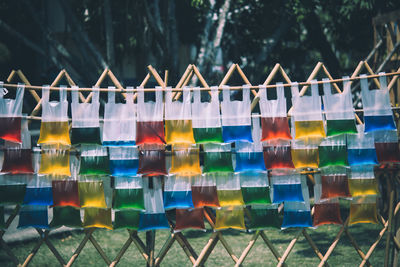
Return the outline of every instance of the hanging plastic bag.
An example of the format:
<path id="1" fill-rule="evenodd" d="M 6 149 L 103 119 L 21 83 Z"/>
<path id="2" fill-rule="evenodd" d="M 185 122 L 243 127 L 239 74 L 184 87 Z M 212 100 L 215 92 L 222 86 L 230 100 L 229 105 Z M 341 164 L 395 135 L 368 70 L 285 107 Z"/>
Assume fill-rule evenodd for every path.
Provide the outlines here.
<path id="1" fill-rule="evenodd" d="M 284 95 L 284 88 L 282 83 L 277 83 L 276 91 L 277 91 L 277 100 L 269 100 L 267 97 L 267 90 L 265 85 L 261 85 L 259 91 L 259 105 L 261 113 L 261 124 L 262 128 L 261 141 L 280 140 L 288 140 L 292 139 L 290 132 L 288 120 L 287 115 L 287 108 L 286 99 Z"/>
<path id="2" fill-rule="evenodd" d="M 187 176 L 194 175 L 201 175 L 200 161 L 199 154 L 200 150 L 198 145 L 194 145 L 189 147 L 186 145 L 172 145 L 172 159 L 171 168 L 169 172 L 170 174 L 189 175 Z"/>
<path id="3" fill-rule="evenodd" d="M 5 214 L 4 211 L 4 206 L 0 206 L 0 229 L 4 230 L 6 227 L 6 225 L 4 217 L 5 217 L 4 214 Z"/>
<path id="4" fill-rule="evenodd" d="M 351 88 L 351 83 L 348 76 L 343 77 L 343 92 L 341 93 L 332 94 L 330 81 L 327 77 L 323 79 L 323 86 L 324 94 L 323 99 L 327 128 L 327 136 L 332 136 L 336 135 L 357 133 L 355 121 L 355 116 L 352 99 Z"/>
<path id="5" fill-rule="evenodd" d="M 303 141 L 299 140 L 295 140 L 292 144 L 291 153 L 294 166 L 298 169 L 305 168 L 314 168 L 314 169 L 318 168 L 319 164 L 319 160 L 318 147 L 317 145 L 309 144 L 305 144 Z"/>
<path id="6" fill-rule="evenodd" d="M 186 87 L 183 88 L 183 101 L 181 102 L 172 100 L 172 90 L 170 87 L 166 88 L 165 103 L 165 128 L 166 144 L 194 144 L 195 142 L 193 134 L 192 123 L 191 102 L 190 93 L 190 89 Z"/>
<path id="7" fill-rule="evenodd" d="M 151 145 L 153 146 L 148 146 L 144 149 L 139 149 L 139 167 L 137 173 L 142 175 L 149 176 L 167 175 L 166 165 L 165 148 L 163 145 Z"/>
<path id="8" fill-rule="evenodd" d="M 219 104 L 218 93 L 218 87 L 212 86 L 210 92 L 211 98 L 211 102 L 201 102 L 201 93 L 198 87 L 193 88 L 193 97 L 192 110 L 193 128 L 194 138 L 197 144 L 212 143 L 223 143 L 222 134 L 222 126 L 221 122 Z"/>
<path id="9" fill-rule="evenodd" d="M 32 175 L 28 180 L 24 199 L 23 204 L 26 205 L 53 205 L 53 200 L 52 185 L 51 178 L 46 176 Z"/>
<path id="10" fill-rule="evenodd" d="M 385 73 L 381 72 L 379 75 L 379 80 L 381 88 L 377 90 L 369 90 L 368 83 L 366 75 L 360 75 L 361 93 L 362 100 L 364 113 L 365 132 L 369 132 L 381 130 L 396 130 L 396 128 L 393 117 L 393 113 L 391 107 L 389 92 L 386 78 Z"/>
<path id="11" fill-rule="evenodd" d="M 128 229 L 137 231 L 139 229 L 140 211 L 136 210 L 120 210 L 115 212 L 114 229 Z"/>
<path id="12" fill-rule="evenodd" d="M 69 150 L 49 149 L 41 149 L 41 156 L 39 174 L 48 175 L 67 176 L 71 176 L 70 167 L 70 157 Z"/>
<path id="13" fill-rule="evenodd" d="M 71 107 L 72 119 L 71 142 L 73 145 L 82 144 L 96 144 L 100 145 L 101 143 L 100 131 L 99 112 L 100 105 L 99 98 L 100 93 L 98 88 L 93 88 L 92 97 L 92 103 L 79 103 L 79 96 L 78 87 L 74 86 L 73 85 L 71 94 L 72 98 Z"/>
<path id="14" fill-rule="evenodd" d="M 82 145 L 81 150 L 81 159 L 79 175 L 105 175 L 110 174 L 109 167 L 109 161 L 108 157 L 107 148 L 97 145 Z"/>
<path id="15" fill-rule="evenodd" d="M 31 227 L 43 229 L 49 229 L 48 218 L 48 210 L 47 206 L 33 205 L 34 206 L 27 205 L 26 206 L 22 206 L 19 213 L 19 221 L 17 229 L 18 228 L 22 228 Z"/>
<path id="16" fill-rule="evenodd" d="M 144 203 L 143 192 L 142 179 L 139 175 L 135 177 L 116 177 L 114 181 L 115 188 L 114 191 L 113 208 L 123 210 L 121 209 L 126 209 L 145 210 Z"/>
<path id="17" fill-rule="evenodd" d="M 280 169 L 284 168 L 293 169 L 295 168 L 293 164 L 291 152 L 291 143 L 289 142 L 283 142 L 282 144 L 276 145 L 268 143 L 267 142 L 263 149 L 264 163 L 265 165 L 268 170 L 276 169 Z"/>
<path id="18" fill-rule="evenodd" d="M 150 144 L 156 144 L 160 145 L 165 144 L 164 125 L 164 121 L 163 92 L 161 91 L 161 87 L 156 87 L 155 96 L 155 101 L 151 101 L 145 102 L 144 92 L 142 87 L 138 87 L 138 93 L 137 104 L 138 108 L 137 113 L 137 124 L 136 143 L 137 145 Z"/>
<path id="19" fill-rule="evenodd" d="M 351 168 L 350 179 L 348 180 L 349 186 L 349 190 L 352 197 L 367 195 L 378 195 L 379 193 L 378 184 L 374 174 L 374 167 L 370 165 L 361 165 L 359 166 L 352 166 Z"/>
<path id="20" fill-rule="evenodd" d="M 111 230 L 113 230 L 111 209 L 110 208 L 106 209 L 100 208 L 85 208 L 84 211 L 83 227 L 86 228 L 103 228 Z"/>
<path id="21" fill-rule="evenodd" d="M 192 194 L 192 199 L 194 207 L 198 208 L 206 206 L 211 207 L 220 207 L 217 193 L 216 180 L 214 175 L 201 175 L 203 176 L 192 177 L 192 188 L 191 186 Z"/>
<path id="22" fill-rule="evenodd" d="M 307 142 L 310 140 L 317 140 L 321 139 L 325 137 L 325 132 L 323 123 L 323 119 L 321 107 L 321 98 L 318 91 L 318 85 L 315 80 L 311 80 L 311 96 L 299 96 L 298 83 L 293 83 L 291 90 L 292 91 L 293 117 L 295 132 L 295 140 L 301 139 Z"/>
<path id="23" fill-rule="evenodd" d="M 162 192 L 162 186 L 160 177 L 152 177 L 149 179 L 143 179 L 143 188 L 145 205 L 146 211 L 140 214 L 139 231 L 145 231 L 163 229 L 170 229 L 166 216 L 164 208 Z"/>
<path id="24" fill-rule="evenodd" d="M 345 167 L 340 167 L 337 166 L 333 167 L 321 168 L 321 184 L 322 186 L 321 199 L 328 199 L 340 197 L 347 198 L 351 197 L 349 192 L 348 181 L 347 171 Z M 313 175 L 318 177 L 318 174 Z"/>
<path id="25" fill-rule="evenodd" d="M 26 189 L 27 180 L 29 176 L 25 175 L 0 175 L 0 205 L 13 205 L 22 204 L 25 195 Z"/>
<path id="26" fill-rule="evenodd" d="M 249 211 L 250 216 L 250 221 L 248 225 L 248 229 L 251 231 L 262 230 L 270 228 L 280 228 L 282 223 L 278 213 L 278 205 L 274 204 L 270 205 L 252 205 Z"/>
<path id="27" fill-rule="evenodd" d="M 349 226 L 358 223 L 369 223 L 378 224 L 378 216 L 377 207 L 376 200 L 377 202 L 376 196 L 360 196 L 362 197 L 353 198 L 350 205 Z"/>
<path id="28" fill-rule="evenodd" d="M 215 174 L 217 188 L 217 192 L 219 203 L 221 207 L 234 206 L 243 206 L 244 204 L 242 193 L 240 185 L 240 181 L 239 176 L 231 174 L 219 173 Z"/>
<path id="29" fill-rule="evenodd" d="M 139 156 L 138 149 L 135 145 L 134 147 L 109 147 L 110 165 L 110 171 L 112 176 L 136 176 L 139 164 Z"/>
<path id="30" fill-rule="evenodd" d="M 80 213 L 80 209 L 70 206 L 66 206 L 60 207 L 62 206 L 58 207 L 53 207 L 53 218 L 50 224 L 51 229 L 52 228 L 57 228 L 63 226 L 65 226 L 73 228 L 81 228 L 82 226 L 81 216 Z"/>
<path id="31" fill-rule="evenodd" d="M 50 101 L 50 90 L 49 86 L 44 86 L 42 89 L 42 97 L 41 101 L 42 105 L 42 115 L 41 120 L 40 135 L 39 139 L 37 143 L 43 145 L 53 145 L 70 146 L 71 143 L 69 135 L 68 112 L 68 104 L 66 88 L 65 86 L 61 86 L 59 90 L 59 101 Z"/>
<path id="32" fill-rule="evenodd" d="M 275 170 L 271 172 L 271 180 L 273 191 L 273 203 L 277 204 L 288 201 L 295 201 L 302 202 L 304 201 L 302 191 L 302 183 L 306 183 L 305 179 L 295 170 Z"/>
<path id="33" fill-rule="evenodd" d="M 377 157 L 379 163 L 400 163 L 400 152 L 399 148 L 398 135 L 397 131 L 380 131 L 374 132 L 375 146 Z"/>
<path id="34" fill-rule="evenodd" d="M 250 85 L 244 85 L 242 91 L 242 101 L 238 100 L 232 101 L 230 100 L 231 92 L 228 86 L 223 86 L 223 100 L 221 103 L 222 133 L 224 142 L 229 143 L 237 141 L 253 142 L 251 132 L 251 112 L 250 89 Z"/>
<path id="35" fill-rule="evenodd" d="M 67 206 L 80 207 L 80 203 L 78 187 L 78 181 L 74 179 L 63 179 L 61 180 L 54 180 L 52 181 L 53 203 L 54 206 Z"/>
<path id="36" fill-rule="evenodd" d="M 359 165 L 363 165 L 378 164 L 376 152 L 374 142 L 374 138 L 372 134 L 364 133 L 364 125 L 357 125 L 358 134 L 349 134 L 347 137 L 348 157 L 348 161 L 350 166 Z"/>
<path id="37" fill-rule="evenodd" d="M 174 176 L 170 175 L 165 178 L 164 189 L 164 206 L 166 210 L 169 209 L 178 208 L 182 209 L 189 208 L 194 208 L 192 198 L 191 184 L 190 177 L 184 176 Z"/>
<path id="38" fill-rule="evenodd" d="M 228 207 L 224 207 L 216 210 L 216 219 L 215 226 L 214 230 L 222 230 L 231 228 L 232 229 L 245 230 L 244 215 L 244 211 L 243 207 L 234 206 L 230 206 Z"/>
<path id="39" fill-rule="evenodd" d="M 105 197 L 104 186 L 104 184 L 102 180 L 91 180 L 86 181 L 79 181 L 78 184 L 79 196 L 80 200 L 80 204 L 82 208 L 92 207 L 97 208 L 107 208 Z"/>
<path id="40" fill-rule="evenodd" d="M 238 141 L 235 143 L 236 153 L 236 163 L 235 172 L 252 171 L 266 171 L 263 155 L 263 148 L 262 144 L 260 140 L 261 136 L 260 122 L 258 117 L 252 117 L 252 125 L 253 123 L 252 133 L 253 143 Z"/>
<path id="41" fill-rule="evenodd" d="M 4 99 L 4 95 L 8 92 L 3 86 L 3 82 L 0 82 L 0 139 L 7 141 L 13 142 L 20 143 L 22 142 L 21 137 L 21 124 L 23 101 L 24 95 L 24 91 L 25 85 L 19 83 L 16 91 L 16 95 L 15 99 Z"/>
<path id="42" fill-rule="evenodd" d="M 230 173 L 234 171 L 232 161 L 231 144 L 203 144 L 204 154 L 204 158 L 203 173 L 224 172 L 228 172 Z"/>
<path id="43" fill-rule="evenodd" d="M 333 166 L 348 166 L 347 154 L 346 139 L 346 135 L 340 135 L 324 139 L 318 147 L 319 163 L 320 168 L 324 167 Z"/>
<path id="44" fill-rule="evenodd" d="M 136 106 L 133 100 L 133 92 L 131 91 L 127 92 L 125 97 L 126 103 L 115 103 L 115 87 L 109 87 L 110 91 L 108 91 L 108 102 L 105 104 L 104 111 L 103 144 L 105 146 L 130 146 L 135 145 L 136 135 Z"/>
<path id="45" fill-rule="evenodd" d="M 270 204 L 271 202 L 269 186 L 268 179 L 268 173 L 246 172 L 248 173 L 244 173 L 236 174 L 240 177 L 241 189 L 242 193 L 244 202 L 246 205 L 261 204 Z"/>
<path id="46" fill-rule="evenodd" d="M 180 231 L 186 229 L 195 229 L 204 230 L 205 232 L 204 217 L 203 208 L 197 208 L 193 209 L 176 209 L 176 224 L 174 228 L 174 232 Z"/>

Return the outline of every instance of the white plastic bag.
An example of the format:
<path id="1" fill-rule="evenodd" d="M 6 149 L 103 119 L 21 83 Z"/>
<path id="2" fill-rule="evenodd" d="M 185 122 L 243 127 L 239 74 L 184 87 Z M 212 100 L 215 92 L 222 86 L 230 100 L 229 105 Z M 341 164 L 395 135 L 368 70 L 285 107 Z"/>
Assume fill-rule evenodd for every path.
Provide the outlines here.
<path id="1" fill-rule="evenodd" d="M 112 176 L 135 176 L 137 173 L 139 162 L 139 155 L 137 146 L 130 147 L 109 147 L 110 171 Z"/>
<path id="2" fill-rule="evenodd" d="M 378 164 L 377 157 L 374 142 L 374 138 L 373 134 L 369 133 L 364 133 L 364 125 L 357 125 L 358 134 L 347 134 L 347 147 L 348 161 L 350 166 L 360 165 Z"/>
<path id="3" fill-rule="evenodd" d="M 378 195 L 379 193 L 378 183 L 375 178 L 374 169 L 374 165 L 359 165 L 357 166 L 352 166 L 351 169 L 349 179 L 348 181 L 350 194 L 354 197 L 362 196 L 367 195 Z"/>
<path id="4" fill-rule="evenodd" d="M 164 204 L 166 211 L 167 209 L 180 208 L 178 209 L 194 208 L 192 200 L 191 182 L 191 178 L 187 176 L 178 176 L 170 175 L 165 178 L 164 189 Z"/>
<path id="5" fill-rule="evenodd" d="M 302 193 L 302 184 L 301 186 L 302 181 L 300 173 L 295 170 L 287 169 L 283 169 L 279 170 L 275 170 L 271 171 L 271 180 L 273 192 L 273 203 L 279 204 L 283 202 L 292 201 L 303 202 L 304 200 Z"/>
<path id="6" fill-rule="evenodd" d="M 216 181 L 217 187 L 217 191 L 219 203 L 221 207 L 232 206 L 243 206 L 244 204 L 243 198 L 241 190 L 240 180 L 239 176 L 227 173 L 228 174 L 222 173 L 215 173 Z"/>

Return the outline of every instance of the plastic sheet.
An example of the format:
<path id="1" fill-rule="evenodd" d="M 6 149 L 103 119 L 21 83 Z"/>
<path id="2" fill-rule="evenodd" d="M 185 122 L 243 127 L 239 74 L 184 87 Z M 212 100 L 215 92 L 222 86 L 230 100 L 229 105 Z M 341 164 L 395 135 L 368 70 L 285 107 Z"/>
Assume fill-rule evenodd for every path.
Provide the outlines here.
<path id="1" fill-rule="evenodd" d="M 39 174 L 53 175 L 64 176 L 71 176 L 70 167 L 70 159 L 69 150 L 47 149 L 42 149 L 41 156 Z"/>
<path id="2" fill-rule="evenodd" d="M 68 117 L 68 104 L 66 88 L 65 86 L 61 86 L 59 92 L 59 97 L 60 101 L 50 101 L 50 91 L 49 86 L 44 86 L 42 89 L 42 113 L 41 120 L 40 135 L 39 139 L 37 143 L 44 145 L 56 145 L 67 146 L 71 145 L 69 134 Z"/>
<path id="3" fill-rule="evenodd" d="M 216 219 L 215 226 L 214 230 L 221 230 L 230 228 L 232 229 L 245 230 L 244 215 L 244 209 L 241 207 L 230 206 L 232 207 L 227 207 L 221 208 L 216 210 Z"/>
<path id="4" fill-rule="evenodd" d="M 295 168 L 293 164 L 291 152 L 291 147 L 290 143 L 286 143 L 288 144 L 280 144 L 279 146 L 267 144 L 263 149 L 264 163 L 267 169 L 269 170 L 286 168 L 291 169 Z"/>
<path id="5" fill-rule="evenodd" d="M 195 209 L 176 209 L 176 224 L 174 230 L 175 231 L 180 231 L 186 229 L 196 229 L 205 230 L 203 208 L 199 208 Z"/>
<path id="6" fill-rule="evenodd" d="M 74 180 L 70 179 L 72 180 L 53 180 L 52 182 L 53 200 L 53 205 L 56 206 L 67 206 L 80 207 L 80 202 L 78 190 L 78 181 Z"/>
<path id="7" fill-rule="evenodd" d="M 0 139 L 12 142 L 21 143 L 21 124 L 22 110 L 24 94 L 24 88 L 25 88 L 23 84 L 19 84 L 16 91 L 16 95 L 15 99 L 5 99 L 4 96 L 8 91 L 3 87 L 3 82 L 0 82 Z"/>
<path id="8" fill-rule="evenodd" d="M 167 89 L 166 87 L 165 102 L 165 128 L 166 144 L 194 144 L 195 142 L 193 133 L 192 122 L 191 99 L 190 92 L 189 88 L 185 87 L 182 89 L 183 93 L 183 102 L 173 101 L 172 96 L 172 90 L 169 86 Z"/>
<path id="9" fill-rule="evenodd" d="M 138 95 L 137 102 L 138 109 L 137 112 L 137 122 L 136 143 L 137 145 L 150 144 L 156 144 L 160 145 L 165 144 L 164 126 L 163 117 L 164 119 L 163 96 L 163 92 L 160 90 L 155 92 L 155 101 L 144 102 L 144 90 L 139 90 L 137 94 Z M 159 89 L 162 87 L 157 87 L 155 88 Z M 138 89 L 144 89 L 139 87 Z"/>
<path id="10" fill-rule="evenodd" d="M 164 189 L 164 205 L 165 209 L 169 209 L 178 208 L 182 209 L 189 208 L 194 208 L 192 198 L 191 184 L 190 177 L 180 176 L 169 176 L 165 178 Z"/>
<path id="11" fill-rule="evenodd" d="M 192 199 L 194 207 L 198 208 L 206 206 L 211 207 L 220 207 L 218 199 L 216 183 L 215 176 L 213 175 L 201 175 L 203 176 L 193 177 L 192 180 L 192 188 L 191 186 L 192 194 Z"/>
<path id="12" fill-rule="evenodd" d="M 203 144 L 204 153 L 204 158 L 203 173 L 224 172 L 228 172 L 230 173 L 234 171 L 232 163 L 231 144 Z"/>
<path id="13" fill-rule="evenodd" d="M 400 152 L 399 148 L 398 135 L 397 131 L 378 131 L 374 133 L 375 145 L 376 152 L 377 156 L 378 163 L 400 163 Z"/>
<path id="14" fill-rule="evenodd" d="M 108 91 L 108 102 L 105 104 L 104 111 L 103 144 L 105 146 L 130 146 L 135 145 L 136 135 L 136 105 L 133 100 L 133 91 L 130 91 L 125 94 L 126 103 L 115 103 L 115 91 Z M 110 87 L 108 88 L 114 90 L 116 87 Z"/>
<path id="15" fill-rule="evenodd" d="M 219 173 L 215 174 L 217 187 L 217 192 L 219 203 L 221 207 L 234 206 L 243 206 L 244 204 L 240 183 L 240 179 L 238 175 L 230 174 Z"/>
<path id="16" fill-rule="evenodd" d="M 35 227 L 33 228 L 47 229 L 49 228 L 48 219 L 48 210 L 47 206 L 41 206 L 37 205 L 31 206 L 26 205 L 28 206 L 22 206 L 19 213 L 19 219 L 18 228 Z"/>
<path id="17" fill-rule="evenodd" d="M 110 167 L 110 171 L 112 176 L 136 176 L 139 165 L 139 156 L 137 147 L 109 147 Z"/>
<path id="18" fill-rule="evenodd" d="M 332 136 L 336 135 L 357 133 L 355 121 L 355 116 L 352 99 L 351 88 L 351 84 L 348 77 L 343 77 L 343 92 L 341 93 L 332 94 L 331 85 L 328 78 L 323 79 L 324 85 L 323 83 L 324 96 L 322 97 L 324 105 L 325 116 L 327 121 L 327 136 Z"/>
<path id="19" fill-rule="evenodd" d="M 347 198 L 351 197 L 349 190 L 347 172 L 345 167 L 329 167 L 321 169 L 321 184 L 322 186 L 321 199 L 327 199 L 339 197 Z"/>
<path id="20" fill-rule="evenodd" d="M 113 229 L 111 213 L 111 209 L 93 208 L 85 208 L 84 211 L 83 227 L 86 228 L 105 228 L 111 230 Z"/>
<path id="21" fill-rule="evenodd" d="M 380 86 L 381 88 L 378 90 L 369 90 L 368 86 L 368 82 L 365 75 L 360 75 L 361 78 L 360 82 L 361 86 L 361 94 L 364 112 L 365 132 L 370 132 L 382 130 L 396 130 L 396 128 L 393 117 L 393 113 L 391 107 L 389 92 L 387 85 L 386 77 L 382 71 L 379 78 Z"/>
<path id="22" fill-rule="evenodd" d="M 302 192 L 302 184 L 306 184 L 305 177 L 301 177 L 299 173 L 294 170 L 275 170 L 271 172 L 271 180 L 273 191 L 273 203 L 280 204 L 278 203 L 289 201 L 296 201 L 303 202 L 304 200 Z"/>
<path id="23" fill-rule="evenodd" d="M 193 88 L 193 102 L 191 106 L 192 108 L 192 119 L 194 138 L 197 144 L 204 143 L 223 143 L 222 134 L 222 128 L 220 114 L 218 94 L 218 87 L 212 87 L 210 92 L 211 96 L 211 102 L 201 102 L 201 97 L 199 88 Z"/>
<path id="24" fill-rule="evenodd" d="M 47 176 L 43 176 L 33 175 L 28 181 L 24 198 L 23 205 L 53 205 L 53 197 L 51 180 Z"/>
<path id="25" fill-rule="evenodd" d="M 370 223 L 377 224 L 378 222 L 378 216 L 376 200 L 376 196 L 361 196 L 363 197 L 354 198 L 351 202 L 350 206 L 349 225 L 357 224 L 358 223 Z"/>
<path id="26" fill-rule="evenodd" d="M 329 137 L 325 139 L 321 143 L 318 148 L 319 162 L 319 168 L 330 166 L 348 166 L 347 156 L 346 137 L 345 135 L 338 135 L 340 136 Z"/>
<path id="27" fill-rule="evenodd" d="M 364 125 L 357 125 L 358 134 L 354 135 L 350 133 L 347 137 L 348 155 L 348 161 L 350 166 L 360 165 L 378 164 L 377 157 L 374 142 L 374 138 L 372 134 L 364 133 Z"/>
<path id="28" fill-rule="evenodd" d="M 78 182 L 78 186 L 80 202 L 82 208 L 92 207 L 97 208 L 107 208 L 105 198 L 103 181 L 101 180 L 95 180 L 91 181 L 80 181 Z"/>
<path id="29" fill-rule="evenodd" d="M 366 195 L 378 195 L 379 193 L 378 184 L 375 178 L 374 173 L 374 167 L 370 165 L 363 165 L 361 166 L 355 166 L 351 167 L 351 171 L 350 178 L 348 181 L 349 185 L 349 190 L 353 198 L 354 197 Z"/>
<path id="30" fill-rule="evenodd" d="M 99 97 L 100 91 L 99 93 L 98 88 L 93 88 L 92 97 L 92 103 L 79 103 L 79 91 L 71 91 L 72 100 L 71 103 L 72 125 L 71 136 L 71 142 L 73 145 L 82 144 L 101 144 L 100 132 L 99 111 L 100 106 Z M 73 87 L 74 89 L 78 89 L 77 87 Z"/>
<path id="31" fill-rule="evenodd" d="M 143 193 L 142 178 L 138 176 L 136 177 L 121 177 L 115 178 L 115 185 L 113 207 L 115 209 L 126 209 L 145 210 Z"/>
<path id="32" fill-rule="evenodd" d="M 57 228 L 63 226 L 65 226 L 73 228 L 80 228 L 82 227 L 82 223 L 81 219 L 80 210 L 77 208 L 69 206 L 65 206 L 63 207 L 54 207 L 53 210 L 53 218 L 50 224 L 51 229 L 52 228 Z"/>
<path id="33" fill-rule="evenodd" d="M 95 145 L 83 145 L 81 148 L 81 159 L 79 175 L 105 175 L 110 174 L 109 167 L 109 160 L 106 147 Z"/>
<path id="34" fill-rule="evenodd" d="M 246 172 L 248 173 L 244 173 L 236 174 L 240 177 L 241 189 L 242 193 L 244 202 L 246 205 L 261 204 L 270 204 L 271 200 L 268 179 L 268 173 Z"/>
<path id="35" fill-rule="evenodd" d="M 253 142 L 251 132 L 251 112 L 250 89 L 250 85 L 244 85 L 242 92 L 242 101 L 237 100 L 233 101 L 230 100 L 231 92 L 228 86 L 223 86 L 223 100 L 221 104 L 222 131 L 223 139 L 225 143 L 229 143 L 237 141 Z"/>
<path id="36" fill-rule="evenodd" d="M 139 149 L 139 167 L 137 173 L 143 175 L 150 176 L 167 175 L 166 164 L 165 151 L 165 147 L 156 145 L 143 149 Z"/>
<path id="37" fill-rule="evenodd" d="M 139 229 L 140 211 L 136 210 L 122 210 L 118 211 L 115 211 L 114 229 L 129 229 L 137 231 Z"/>
<path id="38" fill-rule="evenodd" d="M 302 184 L 302 191 L 304 202 L 284 202 L 284 215 L 282 225 L 282 229 L 288 228 L 299 227 L 312 227 L 312 221 L 310 207 L 308 188 L 306 184 Z M 306 177 L 303 176 L 304 182 Z"/>
<path id="39" fill-rule="evenodd" d="M 294 141 L 291 151 L 293 163 L 296 169 L 297 168 L 318 168 L 319 164 L 319 161 L 318 146 L 303 143 L 302 141 Z"/>
<path id="40" fill-rule="evenodd" d="M 171 168 L 169 172 L 170 174 L 189 175 L 197 175 L 201 174 L 199 151 L 200 150 L 198 145 L 189 146 L 185 145 L 172 145 L 172 161 Z"/>
<path id="41" fill-rule="evenodd" d="M 250 216 L 250 220 L 247 228 L 250 230 L 262 230 L 270 228 L 280 228 L 281 226 L 281 220 L 278 213 L 278 206 L 274 204 L 272 205 L 257 205 L 251 206 L 251 209 L 249 211 Z"/>

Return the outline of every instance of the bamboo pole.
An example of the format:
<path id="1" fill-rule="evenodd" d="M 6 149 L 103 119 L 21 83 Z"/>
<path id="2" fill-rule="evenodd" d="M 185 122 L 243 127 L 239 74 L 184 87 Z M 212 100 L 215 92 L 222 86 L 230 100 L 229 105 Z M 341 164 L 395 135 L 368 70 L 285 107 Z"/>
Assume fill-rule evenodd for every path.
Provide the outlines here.
<path id="1" fill-rule="evenodd" d="M 302 232 L 303 235 L 307 241 L 310 245 L 314 252 L 320 260 L 323 260 L 323 256 L 322 254 L 310 236 L 306 231 L 307 230 L 303 229 Z M 325 263 L 325 266 L 329 266 L 329 264 L 327 263 Z"/>
<path id="2" fill-rule="evenodd" d="M 41 239 L 42 237 L 45 243 L 56 258 L 61 265 L 64 266 L 66 265 L 65 261 L 54 246 L 53 245 L 48 238 L 49 234 L 50 231 L 48 230 L 43 231 L 43 230 L 36 228 L 35 228 Z"/>
<path id="3" fill-rule="evenodd" d="M 255 235 L 254 233 L 249 243 L 245 249 L 242 253 L 238 261 L 236 262 L 235 267 L 237 267 L 241 265 L 247 256 L 251 249 L 254 245 L 260 233 L 259 231 L 256 231 Z"/>
<path id="4" fill-rule="evenodd" d="M 112 262 L 111 261 L 110 267 L 113 267 L 117 265 L 120 260 L 132 243 L 132 240 L 130 236 L 129 237 L 125 243 L 124 244 L 120 251 L 119 251 L 117 255 Z"/>
<path id="5" fill-rule="evenodd" d="M 262 238 L 264 242 L 268 247 L 273 254 L 275 258 L 278 262 L 281 260 L 281 257 L 279 253 L 273 245 L 271 241 L 269 240 L 264 232 L 265 231 L 260 231 L 260 235 Z M 286 263 L 283 263 L 282 266 L 286 266 Z"/>
<path id="6" fill-rule="evenodd" d="M 375 74 L 372 69 L 366 61 L 364 61 L 364 65 L 367 70 L 370 74 Z M 377 78 L 373 78 L 373 80 L 375 84 L 377 87 L 378 88 L 382 87 L 380 85 L 380 84 L 379 80 Z"/>
<path id="7" fill-rule="evenodd" d="M 299 231 L 296 235 L 294 239 L 292 239 L 289 245 L 285 251 L 277 265 L 277 267 L 283 266 L 283 265 L 290 253 L 302 233 L 302 231 Z"/>
<path id="8" fill-rule="evenodd" d="M 94 235 L 90 235 L 89 238 L 89 239 L 95 248 L 106 263 L 108 265 L 112 264 L 111 263 L 110 259 L 107 256 L 101 247 L 98 243 L 93 236 Z"/>
<path id="9" fill-rule="evenodd" d="M 251 84 L 247 77 L 244 73 L 243 71 L 238 64 L 236 64 L 236 68 L 239 74 L 244 81 L 247 85 L 251 85 Z M 253 89 L 251 91 L 254 96 L 257 96 L 258 93 Z"/>
<path id="10" fill-rule="evenodd" d="M 226 84 L 232 75 L 234 70 L 235 70 L 236 66 L 235 64 L 232 64 L 228 71 L 221 82 L 219 86 L 222 87 L 220 86 L 226 85 Z"/>
<path id="11" fill-rule="evenodd" d="M 347 228 L 346 227 L 345 232 L 349 239 L 356 251 L 358 253 L 362 260 L 364 260 L 366 257 L 364 253 L 360 248 L 355 240 L 350 233 L 349 233 Z M 369 266 L 371 266 L 370 262 L 367 259 L 366 264 Z"/>
<path id="12" fill-rule="evenodd" d="M 175 240 L 175 237 L 173 233 L 168 237 L 168 238 L 166 242 L 165 242 L 158 255 L 156 256 L 155 261 L 155 266 L 159 266 L 162 261 L 169 250 L 172 246 Z"/>
<path id="13" fill-rule="evenodd" d="M 159 85 L 163 88 L 165 88 L 165 86 L 164 82 L 156 70 L 150 65 L 148 65 L 148 69 L 153 76 L 156 80 Z"/>
<path id="14" fill-rule="evenodd" d="M 67 267 L 73 266 L 72 265 L 79 255 L 87 243 L 89 239 L 89 238 L 95 230 L 95 228 L 90 228 L 90 229 L 85 231 L 85 236 L 69 260 L 66 266 Z"/>
<path id="15" fill-rule="evenodd" d="M 210 249 L 211 252 L 215 246 L 218 241 L 218 236 L 217 232 L 213 232 L 207 243 L 203 248 L 199 255 L 199 256 L 193 266 L 196 267 L 202 265 L 204 262 L 203 258 L 204 260 L 206 257 L 206 255 Z"/>
<path id="16" fill-rule="evenodd" d="M 99 77 L 97 81 L 94 86 L 95 88 L 100 87 L 100 86 L 106 77 L 108 73 L 109 69 L 107 68 L 105 68 L 101 75 Z M 85 101 L 83 102 L 86 103 L 87 103 L 92 100 L 91 99 L 93 94 L 91 91 L 88 96 L 87 96 Z M 93 89 L 92 87 L 90 91 L 94 90 Z"/>
<path id="17" fill-rule="evenodd" d="M 129 233 L 132 240 L 138 249 L 145 260 L 147 263 L 149 256 L 146 252 L 146 248 L 145 245 L 142 240 L 138 236 L 136 231 L 132 231 L 128 230 Z"/>
<path id="18" fill-rule="evenodd" d="M 394 193 L 393 184 L 391 183 L 391 179 L 389 179 L 390 191 L 389 204 L 388 219 L 387 224 L 388 222 L 388 226 L 386 238 L 385 258 L 384 266 L 387 267 L 389 264 L 390 244 L 391 244 L 392 236 L 392 229 L 393 211 Z"/>

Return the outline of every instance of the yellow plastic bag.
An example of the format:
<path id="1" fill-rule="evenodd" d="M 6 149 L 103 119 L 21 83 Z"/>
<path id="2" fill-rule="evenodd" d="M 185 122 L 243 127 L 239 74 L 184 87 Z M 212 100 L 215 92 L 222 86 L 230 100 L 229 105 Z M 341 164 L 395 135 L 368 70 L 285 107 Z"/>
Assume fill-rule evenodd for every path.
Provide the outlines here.
<path id="1" fill-rule="evenodd" d="M 70 165 L 70 159 L 69 150 L 47 149 L 43 149 L 41 153 L 41 159 L 40 163 L 39 174 L 58 175 L 71 176 Z"/>
<path id="2" fill-rule="evenodd" d="M 377 224 L 378 222 L 377 213 L 376 196 L 365 196 L 361 197 L 355 198 L 352 201 L 350 206 L 349 225 L 351 225 L 359 223 L 370 223 Z"/>
<path id="3" fill-rule="evenodd" d="M 245 205 L 242 194 L 239 175 L 236 175 L 232 173 L 215 173 L 216 178 L 217 190 L 218 200 L 221 207 L 232 206 L 241 206 Z"/>
<path id="4" fill-rule="evenodd" d="M 103 181 L 99 180 L 101 181 L 87 181 L 79 182 L 78 185 L 79 194 L 80 202 L 82 208 L 90 207 L 101 208 L 107 208 L 105 198 Z"/>
<path id="5" fill-rule="evenodd" d="M 172 161 L 171 165 L 170 174 L 189 175 L 200 175 L 201 173 L 199 154 L 199 147 L 195 145 L 194 146 L 172 145 Z"/>
<path id="6" fill-rule="evenodd" d="M 242 207 L 235 207 L 231 206 L 233 207 L 229 207 L 218 209 L 216 211 L 216 217 L 215 230 L 221 230 L 230 228 L 235 229 L 241 230 L 245 230 L 244 215 L 244 211 Z"/>
<path id="7" fill-rule="evenodd" d="M 93 208 L 88 208 L 84 209 L 84 214 L 83 227 L 86 228 L 93 228 L 91 227 L 100 228 L 105 228 L 111 230 L 113 229 L 112 222 L 111 211 L 110 207 L 109 209 Z"/>

